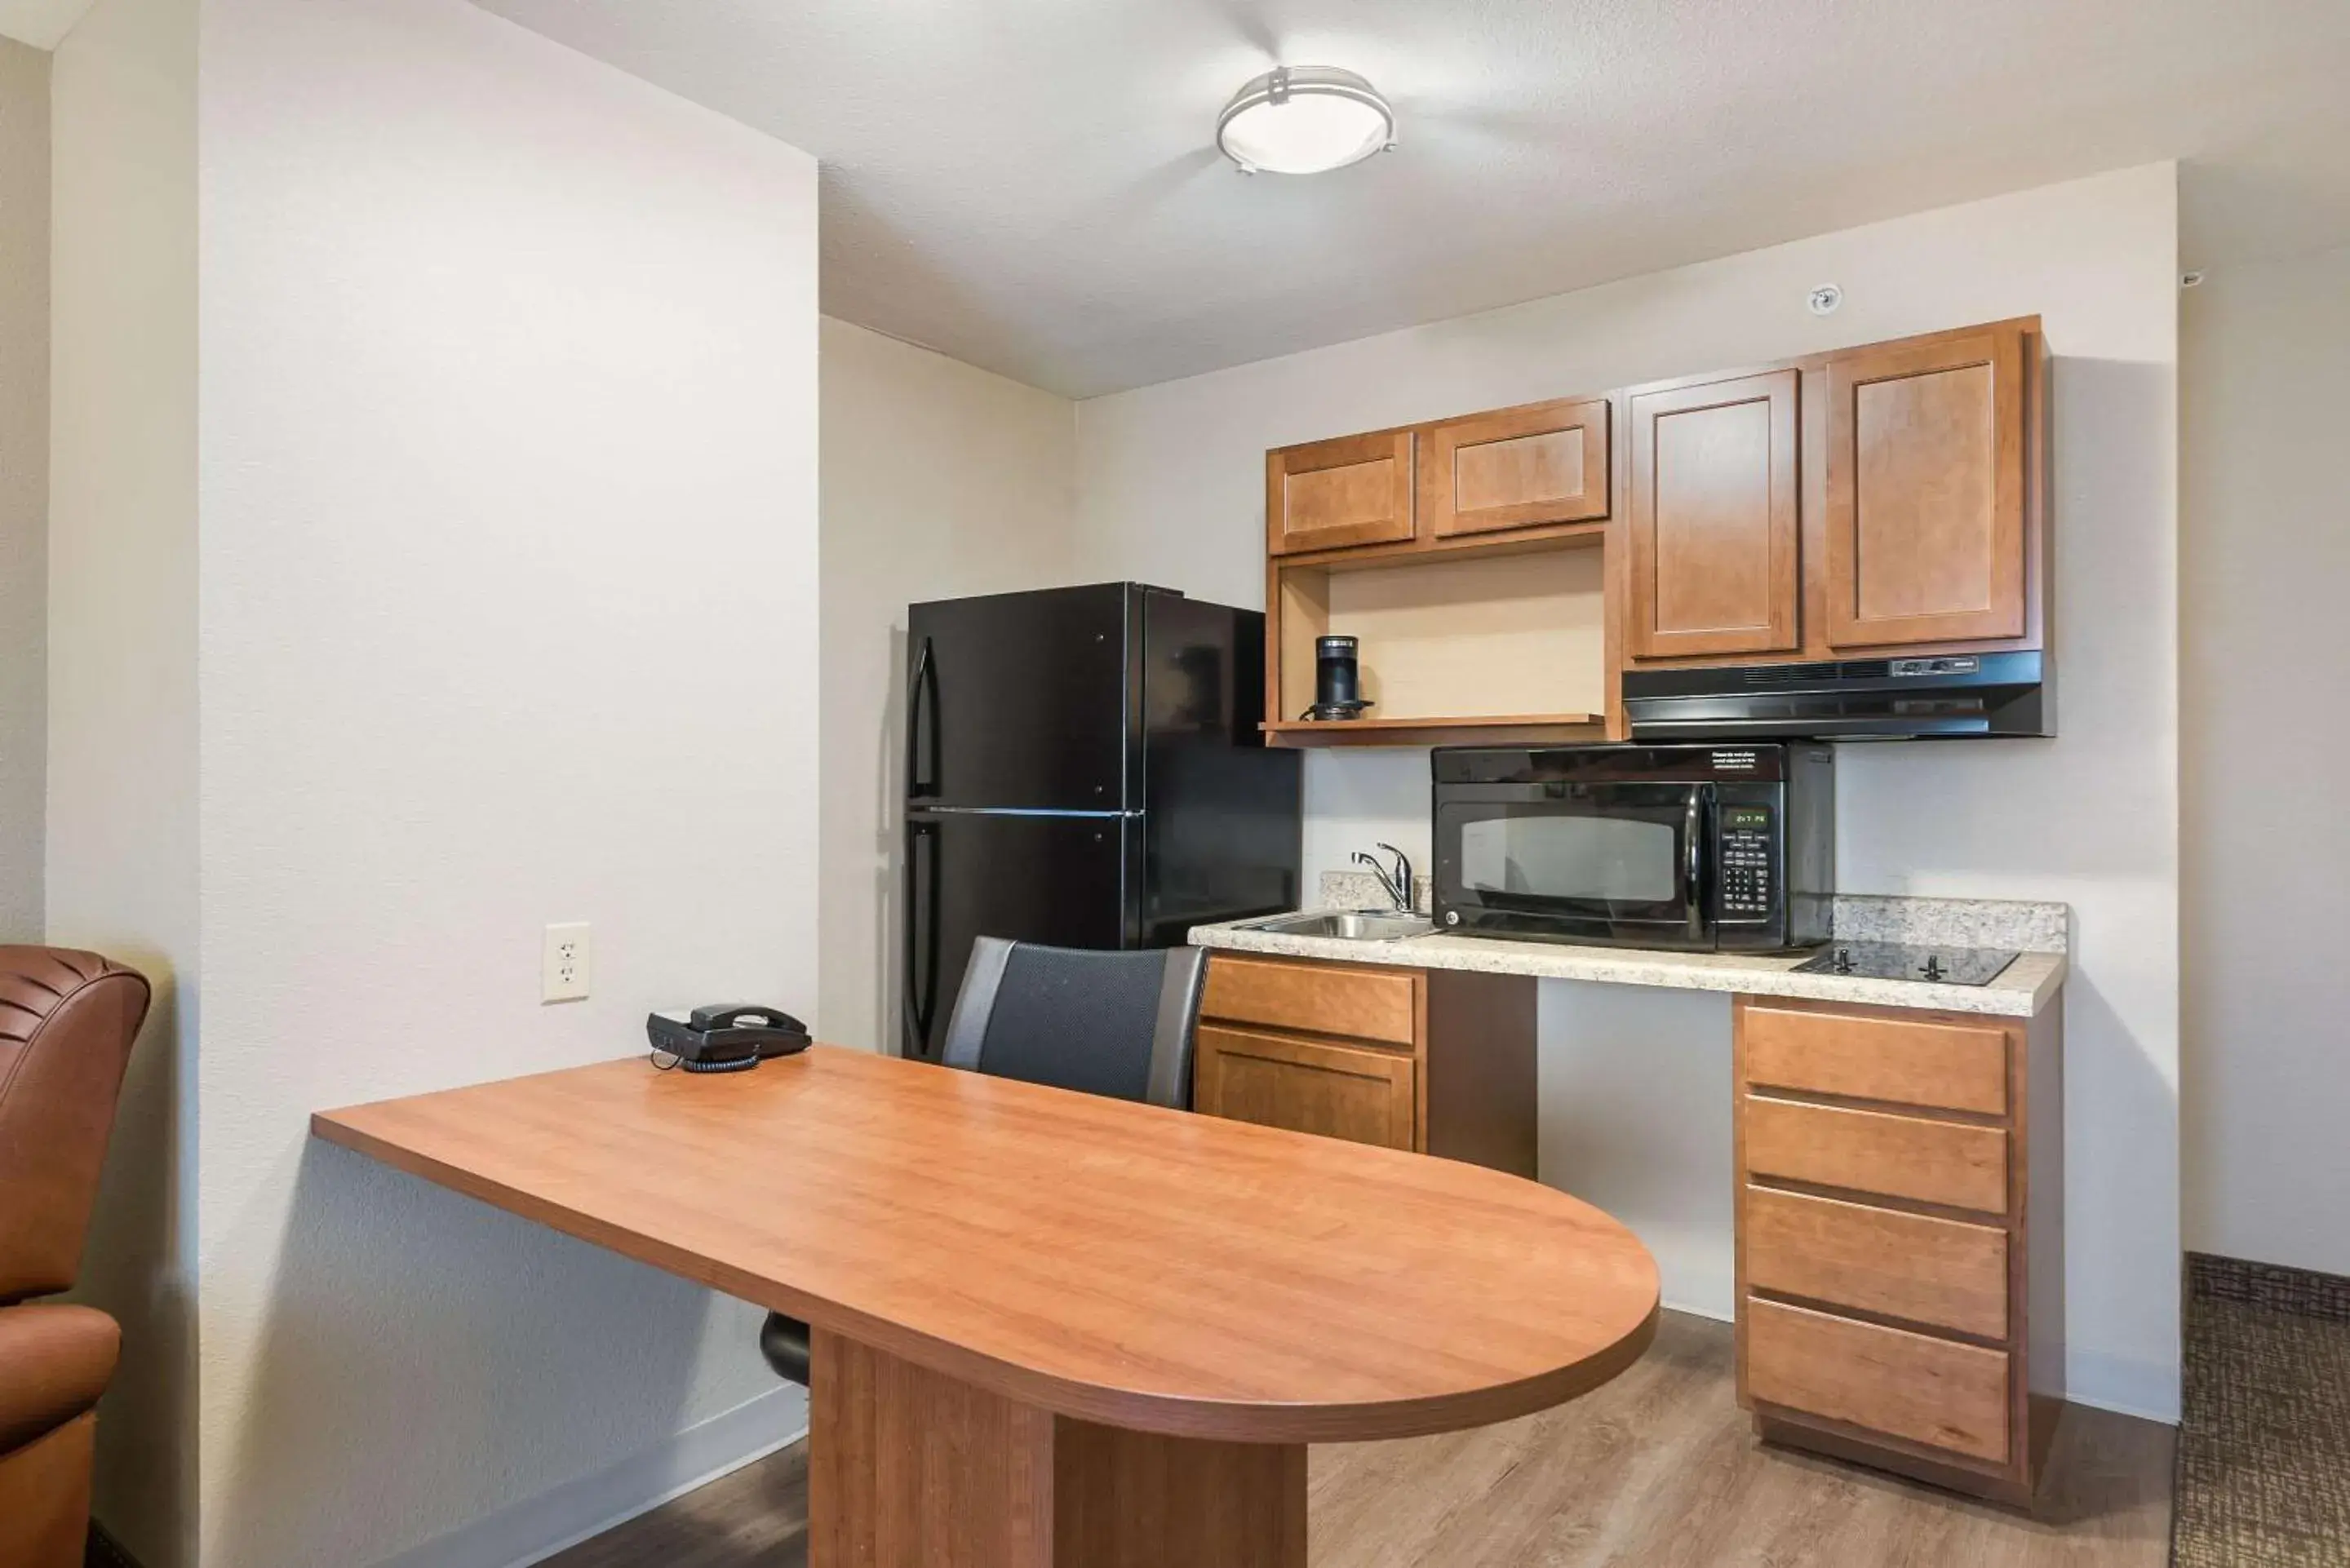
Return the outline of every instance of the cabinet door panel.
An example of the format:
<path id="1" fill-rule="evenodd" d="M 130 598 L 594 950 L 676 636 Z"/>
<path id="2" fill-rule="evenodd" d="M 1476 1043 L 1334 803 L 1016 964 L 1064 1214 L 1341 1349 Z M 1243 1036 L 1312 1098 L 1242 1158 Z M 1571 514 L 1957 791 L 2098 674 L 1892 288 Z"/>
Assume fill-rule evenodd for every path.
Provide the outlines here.
<path id="1" fill-rule="evenodd" d="M 1343 438 L 1273 451 L 1267 453 L 1268 551 L 1274 556 L 1318 549 L 1408 541 L 1413 537 L 1413 436 L 1409 431 Z"/>
<path id="2" fill-rule="evenodd" d="M 1829 362 L 1826 527 L 1827 640 L 1839 648 L 2015 638 L 2026 631 L 2025 413 L 2024 345 L 2021 329 L 2002 328 L 1946 341 L 1859 350 Z"/>
<path id="3" fill-rule="evenodd" d="M 1792 651 L 1798 647 L 1798 374 L 1788 370 L 1633 396 L 1631 400 L 1632 461 L 1630 515 L 1631 574 L 1627 633 L 1634 658 Z"/>
<path id="4" fill-rule="evenodd" d="M 1419 515 L 1424 532 L 1436 538 L 1544 524 L 1605 518 L 1608 513 L 1608 406 L 1605 400 L 1567 400 L 1437 423 L 1424 432 L 1420 462 Z"/>
<path id="5" fill-rule="evenodd" d="M 1202 1025 L 1197 1034 L 1194 1103 L 1201 1113 L 1409 1151 L 1414 1147 L 1415 1062 L 1401 1053 Z"/>

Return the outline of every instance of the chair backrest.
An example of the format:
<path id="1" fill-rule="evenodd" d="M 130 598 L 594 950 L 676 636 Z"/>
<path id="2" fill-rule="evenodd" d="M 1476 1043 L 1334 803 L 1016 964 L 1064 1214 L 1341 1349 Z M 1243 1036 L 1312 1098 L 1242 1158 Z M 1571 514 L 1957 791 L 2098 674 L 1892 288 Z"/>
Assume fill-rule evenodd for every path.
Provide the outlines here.
<path id="1" fill-rule="evenodd" d="M 1063 1088 L 1180 1108 L 1189 1106 L 1194 1038 L 1205 970 L 1205 951 L 1189 947 L 1128 951 L 1065 949 L 983 937 L 976 940 L 948 1028 L 942 1059 L 951 1065 Z"/>
<path id="2" fill-rule="evenodd" d="M 142 975 L 92 953 L 39 947 L 0 947 L 0 1305 L 71 1288 L 78 1271 L 129 1053 L 150 1004 L 150 986 Z"/>

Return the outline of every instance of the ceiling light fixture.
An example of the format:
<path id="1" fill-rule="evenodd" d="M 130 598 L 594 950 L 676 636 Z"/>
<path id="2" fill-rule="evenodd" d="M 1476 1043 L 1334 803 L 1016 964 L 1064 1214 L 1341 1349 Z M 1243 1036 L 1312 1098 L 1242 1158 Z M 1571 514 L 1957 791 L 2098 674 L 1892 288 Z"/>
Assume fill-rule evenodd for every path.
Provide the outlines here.
<path id="1" fill-rule="evenodd" d="M 1333 67 L 1282 67 L 1247 82 L 1225 107 L 1218 119 L 1216 144 L 1243 172 L 1316 173 L 1353 164 L 1396 145 L 1395 117 L 1388 101 L 1360 75 Z"/>

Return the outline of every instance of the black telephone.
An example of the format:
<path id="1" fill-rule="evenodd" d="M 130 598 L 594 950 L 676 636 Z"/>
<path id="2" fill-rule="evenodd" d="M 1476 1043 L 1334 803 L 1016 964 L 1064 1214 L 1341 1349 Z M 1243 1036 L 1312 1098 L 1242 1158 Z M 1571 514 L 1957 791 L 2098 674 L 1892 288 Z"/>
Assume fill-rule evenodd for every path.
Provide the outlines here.
<path id="1" fill-rule="evenodd" d="M 682 1066 L 690 1073 L 734 1072 L 754 1068 L 764 1059 L 798 1053 L 812 1044 L 808 1030 L 798 1019 L 776 1007 L 734 1003 L 700 1006 L 688 1012 L 655 1012 L 648 1016 L 647 1028 L 657 1067 Z M 663 1055 L 675 1059 L 663 1064 Z"/>

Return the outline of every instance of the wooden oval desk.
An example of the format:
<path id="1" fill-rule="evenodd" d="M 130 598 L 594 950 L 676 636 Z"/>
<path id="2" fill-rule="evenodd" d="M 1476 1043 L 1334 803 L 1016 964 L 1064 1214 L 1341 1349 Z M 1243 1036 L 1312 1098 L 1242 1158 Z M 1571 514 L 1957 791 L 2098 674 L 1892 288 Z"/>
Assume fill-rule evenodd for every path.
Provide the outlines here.
<path id="1" fill-rule="evenodd" d="M 812 1324 L 811 1552 L 813 1568 L 1295 1568 L 1305 1563 L 1305 1444 L 1392 1438 L 1495 1423 L 1576 1397 L 1627 1367 L 1653 1336 L 1659 1293 L 1654 1261 L 1617 1221 L 1561 1192 L 1481 1168 L 820 1046 L 744 1075 L 660 1074 L 639 1058 L 317 1114 L 313 1133 L 476 1199 Z"/>

